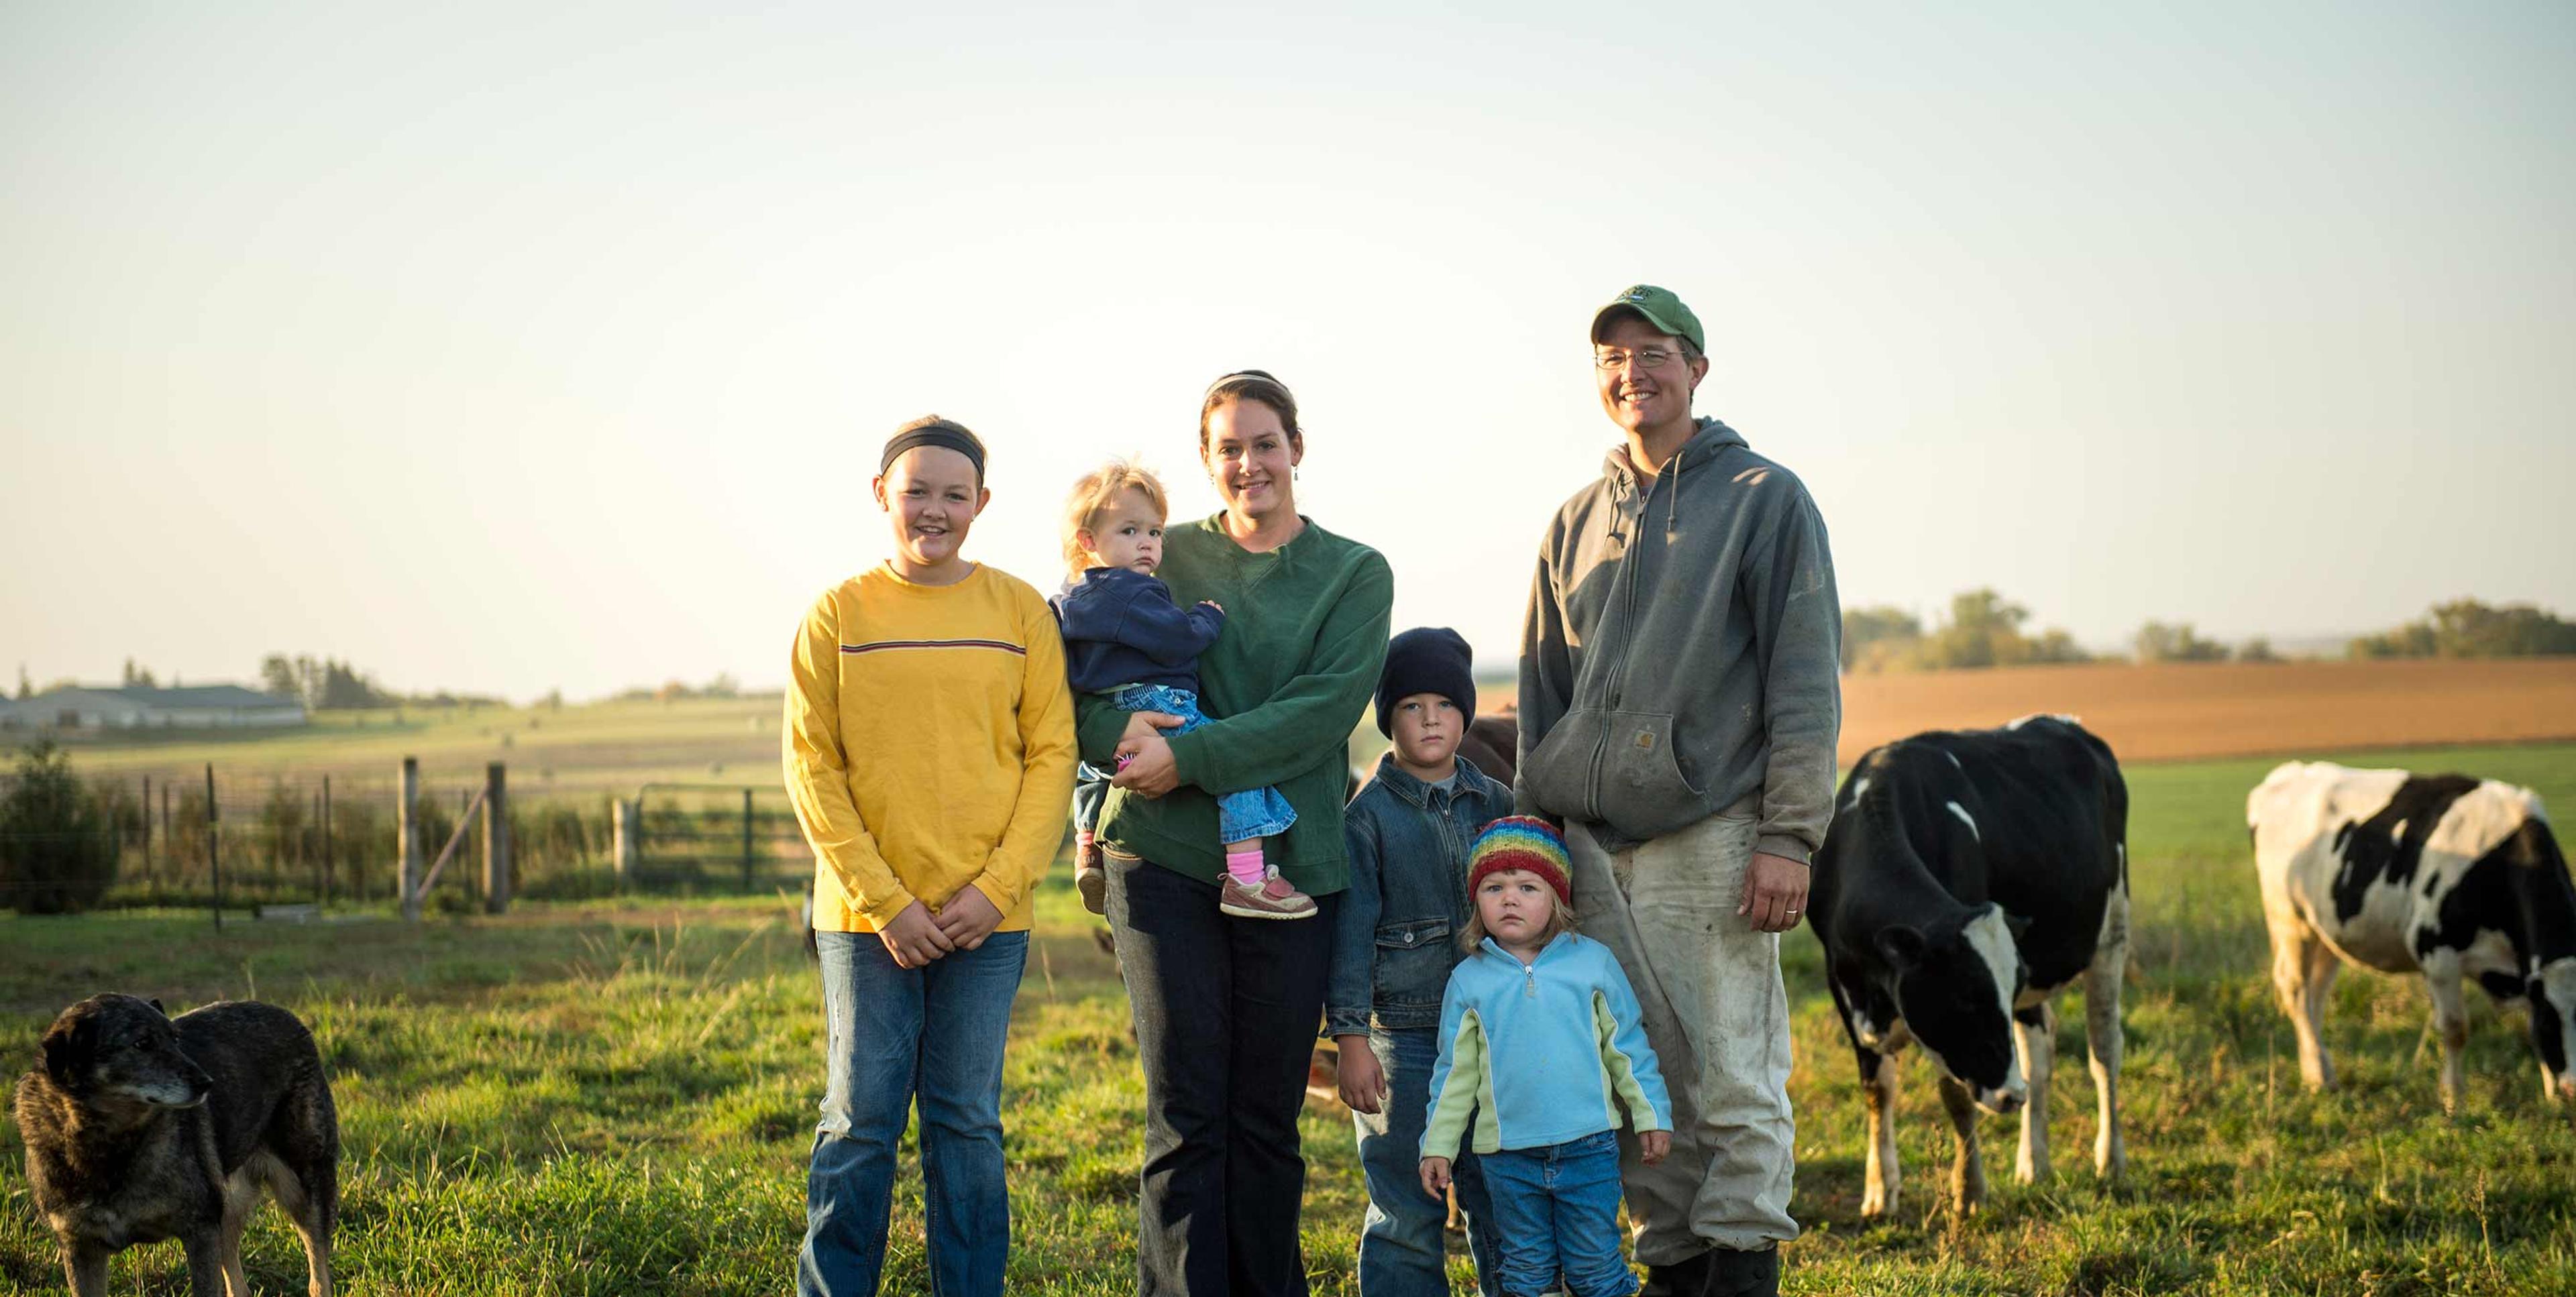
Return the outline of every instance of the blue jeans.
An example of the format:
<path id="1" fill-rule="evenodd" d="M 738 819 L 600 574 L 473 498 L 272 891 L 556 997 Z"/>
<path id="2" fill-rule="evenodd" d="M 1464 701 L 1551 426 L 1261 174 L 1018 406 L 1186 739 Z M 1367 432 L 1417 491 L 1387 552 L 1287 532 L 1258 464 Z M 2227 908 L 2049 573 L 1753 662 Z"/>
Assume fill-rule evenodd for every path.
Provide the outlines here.
<path id="1" fill-rule="evenodd" d="M 1283 834 L 1296 820 L 1296 811 L 1274 788 L 1266 787 L 1216 795 L 1222 843 L 1231 843 Z M 1130 685 L 1109 692 L 1109 701 L 1122 711 L 1159 711 L 1183 717 L 1181 725 L 1164 729 L 1164 734 L 1185 734 L 1210 723 L 1198 707 L 1196 694 L 1189 690 L 1157 685 Z"/>
<path id="2" fill-rule="evenodd" d="M 1627 1297 L 1637 1291 L 1637 1283 L 1622 1254 L 1617 1219 L 1621 1196 L 1618 1142 L 1613 1132 L 1606 1131 L 1559 1144 L 1483 1155 L 1483 1170 L 1502 1244 L 1502 1289 L 1515 1297 L 1551 1292 L 1561 1271 L 1572 1297 Z"/>
<path id="3" fill-rule="evenodd" d="M 1112 776 L 1085 762 L 1077 765 L 1073 802 L 1073 819 L 1077 831 L 1088 833 L 1096 829 Z"/>
<path id="4" fill-rule="evenodd" d="M 1419 1173 L 1420 1148 L 1430 1099 L 1429 1084 L 1437 1059 L 1438 1028 L 1395 1030 L 1375 1028 L 1367 1038 L 1387 1081 L 1388 1098 L 1380 1115 L 1353 1113 L 1360 1158 L 1370 1199 L 1356 1265 L 1361 1297 L 1449 1297 L 1445 1252 L 1446 1204 L 1423 1191 Z M 1453 1180 L 1467 1226 L 1481 1294 L 1496 1297 L 1501 1292 L 1497 1233 L 1479 1158 L 1464 1150 L 1453 1162 Z"/>
<path id="5" fill-rule="evenodd" d="M 918 1097 L 930 1292 L 941 1297 L 993 1297 L 1003 1290 L 1010 1224 L 999 1100 L 1006 1027 L 1027 954 L 1027 932 L 992 933 L 978 950 L 958 950 L 919 969 L 900 969 L 874 933 L 817 932 L 827 1029 L 827 1090 L 809 1167 L 807 1230 L 798 1263 L 799 1297 L 873 1297 L 883 1269 L 897 1155 L 911 1108 Z"/>

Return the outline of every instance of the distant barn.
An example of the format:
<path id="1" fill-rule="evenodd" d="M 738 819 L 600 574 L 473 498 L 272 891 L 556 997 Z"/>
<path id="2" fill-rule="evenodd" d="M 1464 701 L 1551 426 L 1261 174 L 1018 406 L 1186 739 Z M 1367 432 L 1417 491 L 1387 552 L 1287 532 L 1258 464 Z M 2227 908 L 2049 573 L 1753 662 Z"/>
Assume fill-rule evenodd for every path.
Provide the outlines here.
<path id="1" fill-rule="evenodd" d="M 92 731 L 118 729 L 173 728 L 291 727 L 307 723 L 302 703 L 232 684 L 164 688 L 144 686 L 100 687 L 62 686 L 25 699 L 0 700 L 0 728 L 19 730 Z"/>

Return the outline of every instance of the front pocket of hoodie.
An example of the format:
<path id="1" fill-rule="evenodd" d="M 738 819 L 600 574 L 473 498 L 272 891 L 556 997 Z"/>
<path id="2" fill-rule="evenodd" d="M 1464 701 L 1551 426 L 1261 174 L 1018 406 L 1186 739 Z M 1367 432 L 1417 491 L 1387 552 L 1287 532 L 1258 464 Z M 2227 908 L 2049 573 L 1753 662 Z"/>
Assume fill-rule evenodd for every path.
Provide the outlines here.
<path id="1" fill-rule="evenodd" d="M 1593 763 L 1599 751 L 1606 715 L 1598 710 L 1584 709 L 1570 712 L 1547 731 L 1520 769 L 1521 778 L 1542 808 L 1551 813 L 1576 820 L 1600 819 L 1605 811 L 1595 798 L 1592 782 Z"/>
<path id="2" fill-rule="evenodd" d="M 1381 1018 L 1415 1018 L 1421 1021 L 1389 1023 L 1397 1026 L 1436 1025 L 1452 962 L 1450 920 L 1441 918 L 1381 924 L 1375 930 L 1372 1003 Z"/>
<path id="3" fill-rule="evenodd" d="M 1671 714 L 1616 711 L 1605 714 L 1606 743 L 1600 792 L 1601 815 L 1606 822 L 1632 837 L 1653 837 L 1704 818 L 1706 794 L 1683 775 L 1674 746 Z"/>

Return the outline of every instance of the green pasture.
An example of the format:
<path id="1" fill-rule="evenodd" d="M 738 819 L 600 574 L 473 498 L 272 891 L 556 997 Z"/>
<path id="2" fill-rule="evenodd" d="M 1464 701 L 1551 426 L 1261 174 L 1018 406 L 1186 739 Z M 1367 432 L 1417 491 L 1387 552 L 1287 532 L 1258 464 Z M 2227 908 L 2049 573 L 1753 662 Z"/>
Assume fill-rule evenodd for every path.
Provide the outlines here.
<path id="1" fill-rule="evenodd" d="M 781 699 L 770 694 L 730 698 L 612 701 L 554 707 L 494 705 L 317 712 L 306 726 L 278 730 L 118 731 L 78 735 L 66 744 L 84 776 L 197 777 L 209 763 L 223 781 L 330 773 L 349 787 L 391 784 L 405 756 L 419 757 L 424 779 L 441 783 L 480 783 L 487 762 L 507 762 L 512 793 L 523 797 L 617 792 L 628 796 L 645 782 L 773 783 L 778 779 Z"/>
<path id="2" fill-rule="evenodd" d="M 818 997 L 784 898 L 523 907 L 506 918 L 440 918 L 414 928 L 377 916 L 307 927 L 233 922 L 217 937 L 201 915 L 145 911 L 72 919 L 0 918 L 0 1068 L 23 1070 L 43 1024 L 67 1002 L 102 988 L 160 996 L 174 1008 L 249 994 L 290 1005 L 312 1024 L 331 1065 L 344 1129 L 341 1291 L 353 1294 L 771 1294 L 786 1290 L 802 1217 L 803 1159 L 820 1084 Z M 1939 1202 L 1950 1142 L 1924 1062 L 1908 1062 L 1902 1133 L 1906 1193 L 1892 1221 L 1861 1223 L 1862 1109 L 1810 936 L 1792 934 L 1784 958 L 1795 1014 L 1801 1154 L 1795 1210 L 1808 1232 L 1788 1250 L 1787 1287 L 1812 1293 L 2563 1293 L 2576 1291 L 2576 1126 L 2542 1102 L 2520 1015 L 2473 1009 L 2468 1100 L 2455 1117 L 2439 1109 L 2417 985 L 2360 974 L 2341 979 L 2329 1032 L 2346 1088 L 2322 1097 L 2300 1091 L 2289 1030 L 2273 1004 L 2240 805 L 2270 761 L 2228 761 L 2131 768 L 2137 947 L 2127 1002 L 2127 1181 L 2096 1186 L 2087 1163 L 2093 1120 L 2078 1014 L 2066 1005 L 2050 1115 L 2059 1179 L 2031 1188 L 2010 1183 L 2012 1119 L 1985 1121 L 1991 1196 L 1982 1213 L 1955 1220 Z M 1005 1079 L 1016 1214 L 1013 1293 L 1106 1294 L 1131 1291 L 1140 1091 L 1120 988 L 1062 876 L 1045 891 Z M 1317 1292 L 1353 1293 L 1353 1245 L 1364 1205 L 1346 1117 L 1316 1106 L 1307 1113 L 1304 1239 Z M 32 1218 L 13 1126 L 0 1140 L 0 1292 L 60 1290 L 51 1242 Z M 2348 757 L 2532 783 L 2560 805 L 2576 804 L 2576 744 Z M 252 1279 L 262 1292 L 300 1291 L 301 1256 L 277 1212 L 263 1210 L 250 1241 Z M 118 1293 L 185 1291 L 175 1244 L 128 1251 L 113 1271 Z M 925 1291 L 919 1213 L 898 1208 L 888 1292 Z"/>

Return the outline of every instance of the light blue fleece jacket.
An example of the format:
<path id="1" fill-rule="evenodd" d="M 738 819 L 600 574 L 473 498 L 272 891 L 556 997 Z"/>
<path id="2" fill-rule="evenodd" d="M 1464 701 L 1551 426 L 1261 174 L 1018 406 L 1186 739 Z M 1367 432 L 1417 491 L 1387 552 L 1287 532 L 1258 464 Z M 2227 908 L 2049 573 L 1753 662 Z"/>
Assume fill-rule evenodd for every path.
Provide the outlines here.
<path id="1" fill-rule="evenodd" d="M 1439 1048 L 1421 1157 L 1454 1158 L 1473 1111 L 1472 1149 L 1479 1153 L 1544 1147 L 1618 1128 L 1623 1101 L 1638 1132 L 1671 1129 L 1669 1101 L 1632 987 L 1608 947 L 1572 933 L 1561 933 L 1526 965 L 1489 937 L 1451 972 L 1444 997 Z"/>

